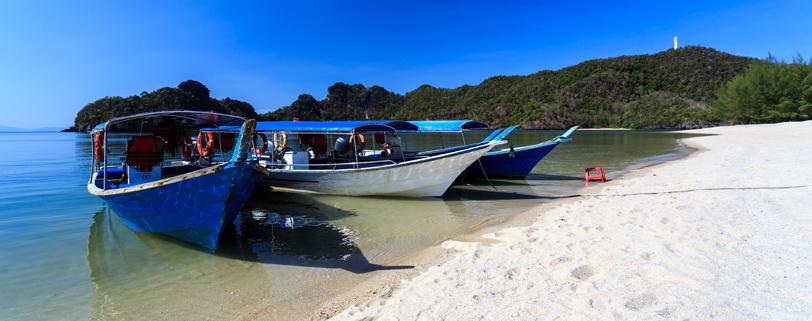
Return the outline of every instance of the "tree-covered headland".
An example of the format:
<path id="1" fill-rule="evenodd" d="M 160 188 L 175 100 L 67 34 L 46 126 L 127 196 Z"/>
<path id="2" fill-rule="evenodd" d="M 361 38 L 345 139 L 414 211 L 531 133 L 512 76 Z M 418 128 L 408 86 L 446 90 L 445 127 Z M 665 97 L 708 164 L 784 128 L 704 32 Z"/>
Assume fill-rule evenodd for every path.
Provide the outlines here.
<path id="1" fill-rule="evenodd" d="M 135 95 L 127 97 L 114 96 L 101 98 L 86 105 L 78 112 L 73 126 L 67 130 L 76 131 L 90 131 L 95 125 L 116 117 L 145 112 L 167 110 L 186 110 L 211 111 L 253 118 L 258 117 L 252 105 L 246 102 L 229 98 L 217 99 L 210 97 L 210 90 L 200 82 L 193 80 L 181 82 L 177 87 L 166 87 L 150 92 L 143 92 L 139 95 Z"/>
<path id="2" fill-rule="evenodd" d="M 257 116 L 252 104 L 231 98 L 217 99 L 210 97 L 208 88 L 194 80 L 129 97 L 105 97 L 88 104 L 78 112 L 73 129 L 83 131 L 112 117 L 148 111 L 179 109 L 214 111 L 267 120 L 289 120 L 295 117 L 304 120 L 387 119 L 413 120 L 434 119 L 478 119 L 496 127 L 519 124 L 526 128 L 560 129 L 576 124 L 586 127 L 615 127 L 653 129 L 695 128 L 715 125 L 806 120 L 812 116 L 812 66 L 799 56 L 790 62 L 780 62 L 771 57 L 763 60 L 733 55 L 709 48 L 692 46 L 649 54 L 590 60 L 555 71 L 546 70 L 523 76 L 497 76 L 489 78 L 476 85 L 466 85 L 455 88 L 440 88 L 424 85 L 404 94 L 395 93 L 378 86 L 351 85 L 339 82 L 329 87 L 325 98 L 320 100 L 308 94 L 302 94 L 291 104 Z"/>

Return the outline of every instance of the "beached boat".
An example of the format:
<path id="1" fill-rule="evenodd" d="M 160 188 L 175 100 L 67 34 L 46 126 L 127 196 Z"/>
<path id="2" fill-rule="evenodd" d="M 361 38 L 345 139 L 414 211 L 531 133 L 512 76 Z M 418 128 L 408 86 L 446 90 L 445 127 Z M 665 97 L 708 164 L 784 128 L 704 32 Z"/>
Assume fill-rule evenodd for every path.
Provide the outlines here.
<path id="1" fill-rule="evenodd" d="M 465 172 L 465 177 L 508 178 L 525 178 L 539 162 L 560 143 L 571 141 L 570 136 L 579 126 L 573 126 L 562 134 L 552 139 L 531 145 L 514 147 L 511 142 L 510 147 L 489 151 L 477 162 L 471 165 Z M 438 121 L 409 121 L 417 126 L 419 131 L 428 133 L 457 132 L 461 134 L 468 130 L 483 130 L 488 128 L 487 124 L 481 122 L 469 120 L 442 120 Z M 512 126 L 500 131 L 494 131 L 484 141 L 505 139 L 518 126 Z M 468 145 L 454 147 L 463 148 Z M 435 153 L 435 151 L 430 151 L 429 153 Z M 444 152 L 448 149 L 440 151 Z"/>
<path id="2" fill-rule="evenodd" d="M 488 151 L 504 142 L 496 140 L 475 144 L 451 151 L 429 155 L 409 155 L 401 150 L 401 143 L 397 131 L 416 131 L 417 127 L 408 122 L 390 121 L 339 121 L 325 122 L 303 121 L 273 121 L 257 123 L 257 132 L 270 134 L 273 138 L 272 150 L 259 150 L 260 163 L 266 167 L 268 174 L 261 182 L 276 190 L 338 195 L 363 196 L 436 197 L 442 196 L 459 174 Z M 298 137 L 298 143 L 288 144 L 288 135 Z"/>
<path id="3" fill-rule="evenodd" d="M 233 221 L 236 215 L 252 193 L 255 184 L 263 175 L 264 169 L 249 157 L 256 122 L 231 115 L 190 111 L 164 111 L 120 117 L 98 125 L 91 133 L 94 152 L 91 177 L 87 185 L 88 192 L 103 199 L 130 229 L 141 232 L 161 233 L 198 245 L 211 251 L 216 249 L 221 230 Z M 230 141 L 233 146 L 233 153 L 227 154 L 229 140 L 222 136 L 199 134 L 195 146 L 191 135 L 203 127 L 240 126 L 236 139 Z M 114 155 L 121 158 L 121 165 L 110 165 Z M 175 160 L 167 159 L 166 155 L 178 153 Z M 121 139 L 127 137 L 126 143 L 121 149 Z"/>

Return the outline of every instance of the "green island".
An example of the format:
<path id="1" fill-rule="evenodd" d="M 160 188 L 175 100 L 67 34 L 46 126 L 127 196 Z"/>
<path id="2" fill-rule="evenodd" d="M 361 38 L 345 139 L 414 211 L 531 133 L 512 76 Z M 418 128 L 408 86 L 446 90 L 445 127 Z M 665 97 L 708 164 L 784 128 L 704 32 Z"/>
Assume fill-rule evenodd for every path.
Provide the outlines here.
<path id="1" fill-rule="evenodd" d="M 790 62 L 778 61 L 771 56 L 763 60 L 729 54 L 705 47 L 689 46 L 656 53 L 590 60 L 555 71 L 545 70 L 524 76 L 493 76 L 476 85 L 466 85 L 449 89 L 424 85 L 402 95 L 380 87 L 338 82 L 328 88 L 326 97 L 320 101 L 309 94 L 302 94 L 290 105 L 259 115 L 250 103 L 229 98 L 217 99 L 210 97 L 208 88 L 194 80 L 129 97 L 104 97 L 88 104 L 80 110 L 70 131 L 89 131 L 91 127 L 112 117 L 148 111 L 179 109 L 216 111 L 264 120 L 289 120 L 295 117 L 304 120 L 387 119 L 419 120 L 426 119 L 478 119 L 496 127 L 517 124 L 530 129 L 561 129 L 577 123 L 585 128 L 675 129 L 699 128 L 723 124 L 763 123 L 811 119 L 812 115 L 812 66 L 799 55 Z"/>

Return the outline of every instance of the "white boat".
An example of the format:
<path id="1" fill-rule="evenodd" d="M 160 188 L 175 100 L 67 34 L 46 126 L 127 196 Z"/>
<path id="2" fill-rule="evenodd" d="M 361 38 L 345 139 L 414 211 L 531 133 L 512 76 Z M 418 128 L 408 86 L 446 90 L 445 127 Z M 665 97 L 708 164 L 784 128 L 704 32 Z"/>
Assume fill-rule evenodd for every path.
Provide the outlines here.
<path id="1" fill-rule="evenodd" d="M 385 121 L 334 121 L 326 122 L 304 121 L 273 121 L 257 123 L 257 133 L 265 133 L 264 137 L 273 137 L 271 148 L 258 148 L 256 156 L 268 171 L 267 176 L 260 182 L 277 191 L 356 196 L 441 197 L 463 171 L 494 147 L 506 143 L 498 140 L 472 145 L 444 153 L 425 155 L 401 152 L 397 130 L 416 131 L 417 127 L 409 122 Z M 288 144 L 288 134 L 293 140 L 294 134 L 298 139 L 298 143 Z M 267 138 L 262 142 L 256 146 L 268 146 Z"/>
<path id="2" fill-rule="evenodd" d="M 357 168 L 333 168 L 335 164 L 308 165 L 306 169 L 300 168 L 306 166 L 295 166 L 291 169 L 285 168 L 275 168 L 272 164 L 266 163 L 269 173 L 262 181 L 276 190 L 351 196 L 372 196 L 376 195 L 410 197 L 441 197 L 460 174 L 494 147 L 506 143 L 502 141 L 492 141 L 487 143 L 461 150 L 429 157 L 397 162 L 391 160 L 353 163 L 361 166 Z"/>

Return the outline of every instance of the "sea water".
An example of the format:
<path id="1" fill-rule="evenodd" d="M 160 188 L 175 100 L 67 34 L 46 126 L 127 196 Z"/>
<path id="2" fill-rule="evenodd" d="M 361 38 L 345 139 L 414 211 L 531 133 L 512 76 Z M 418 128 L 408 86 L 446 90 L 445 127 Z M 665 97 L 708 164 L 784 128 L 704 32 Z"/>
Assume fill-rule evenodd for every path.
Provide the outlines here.
<path id="1" fill-rule="evenodd" d="M 97 198 L 88 194 L 85 185 L 89 177 L 92 147 L 88 135 L 79 133 L 0 133 L 0 274 L 0 320 L 75 320 L 86 319 L 141 320 L 172 319 L 223 320 L 268 313 L 279 319 L 303 317 L 329 298 L 374 275 L 400 269 L 410 269 L 408 255 L 451 238 L 497 222 L 545 202 L 572 196 L 583 183 L 583 167 L 603 166 L 612 174 L 636 164 L 682 154 L 676 139 L 686 135 L 664 132 L 580 131 L 573 134 L 573 142 L 561 144 L 546 157 L 526 180 L 490 180 L 455 186 L 441 199 L 361 198 L 288 194 L 258 190 L 238 217 L 235 226 L 225 231 L 219 250 L 213 254 L 159 235 L 132 232 Z M 448 134 L 431 136 L 403 137 L 411 150 L 447 147 L 463 142 L 459 135 Z M 530 144 L 554 137 L 559 131 L 519 131 L 510 136 L 515 147 Z M 469 142 L 481 139 L 482 133 L 464 137 Z"/>

